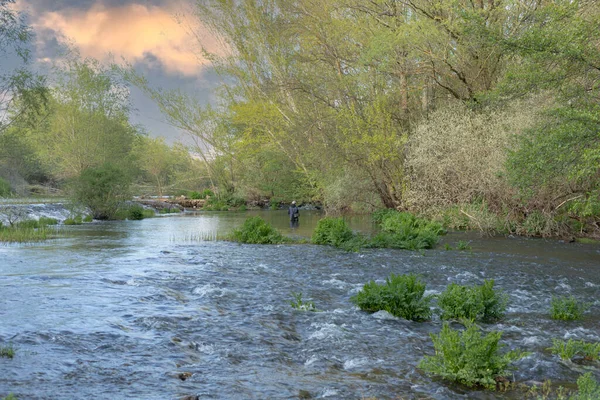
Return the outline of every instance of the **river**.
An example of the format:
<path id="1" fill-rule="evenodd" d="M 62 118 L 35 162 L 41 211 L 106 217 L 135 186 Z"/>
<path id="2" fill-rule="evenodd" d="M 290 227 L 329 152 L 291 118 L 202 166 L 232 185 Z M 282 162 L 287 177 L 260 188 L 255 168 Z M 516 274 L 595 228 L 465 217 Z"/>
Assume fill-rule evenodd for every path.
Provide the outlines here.
<path id="1" fill-rule="evenodd" d="M 589 367 L 562 362 L 547 350 L 554 338 L 600 341 L 600 246 L 525 238 L 482 238 L 474 234 L 458 233 L 447 235 L 437 249 L 421 252 L 374 249 L 352 253 L 310 244 L 266 246 L 240 244 L 213 240 L 217 233 L 224 233 L 241 224 L 248 215 L 261 215 L 288 236 L 309 237 L 321 214 L 303 211 L 298 229 L 290 229 L 285 211 L 189 213 L 136 221 L 97 222 L 69 228 L 69 237 L 38 244 L 0 246 L 0 344 L 12 343 L 16 350 L 14 359 L 0 358 L 0 398 L 11 392 L 19 399 L 176 399 L 191 395 L 204 399 L 282 399 L 305 398 L 353 399 L 493 399 L 520 398 L 520 394 L 469 390 L 428 376 L 416 367 L 424 354 L 434 354 L 429 334 L 440 332 L 440 318 L 422 324 L 399 319 L 382 312 L 373 314 L 360 311 L 348 301 L 370 279 L 382 281 L 391 273 L 418 273 L 427 284 L 429 294 L 442 292 L 449 283 L 478 284 L 491 277 L 511 298 L 506 318 L 498 324 L 482 325 L 487 330 L 502 330 L 506 349 L 517 348 L 532 353 L 515 364 L 514 380 L 521 382 L 540 382 L 549 378 L 556 384 L 572 382 Z M 552 295 L 573 295 L 592 304 L 583 321 L 567 322 L 550 320 L 548 312 Z M 312 300 L 321 312 L 304 312 L 291 308 L 292 292 L 302 292 L 304 299 Z M 471 251 L 444 251 L 443 242 L 453 245 L 460 240 L 470 240 Z M 351 224 L 358 230 L 372 229 L 367 219 L 354 219 Z M 591 369 L 600 381 L 598 364 Z"/>

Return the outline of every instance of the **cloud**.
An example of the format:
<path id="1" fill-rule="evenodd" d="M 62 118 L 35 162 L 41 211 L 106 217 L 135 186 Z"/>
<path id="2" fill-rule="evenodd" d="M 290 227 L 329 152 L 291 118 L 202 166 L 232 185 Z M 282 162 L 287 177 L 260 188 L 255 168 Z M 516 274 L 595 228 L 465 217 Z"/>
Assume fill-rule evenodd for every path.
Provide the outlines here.
<path id="1" fill-rule="evenodd" d="M 73 41 L 82 55 L 104 60 L 111 54 L 117 58 L 124 57 L 128 62 L 145 64 L 152 68 L 158 66 L 169 73 L 190 76 L 196 75 L 209 62 L 199 57 L 190 43 L 195 43 L 188 34 L 188 30 L 181 26 L 174 18 L 174 9 L 147 4 L 127 4 L 115 5 L 95 4 L 87 9 L 70 7 L 54 11 L 37 11 L 32 17 L 32 25 L 38 33 L 38 40 L 44 42 L 48 40 L 47 32 L 53 32 L 57 36 Z"/>

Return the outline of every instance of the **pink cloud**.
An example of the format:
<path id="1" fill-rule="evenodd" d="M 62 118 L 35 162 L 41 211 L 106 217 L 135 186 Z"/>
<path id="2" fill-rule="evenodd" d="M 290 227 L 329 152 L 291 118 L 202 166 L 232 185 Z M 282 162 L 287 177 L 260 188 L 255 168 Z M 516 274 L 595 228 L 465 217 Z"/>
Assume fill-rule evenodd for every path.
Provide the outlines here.
<path id="1" fill-rule="evenodd" d="M 56 12 L 40 13 L 34 17 L 33 27 L 37 30 L 51 30 L 75 43 L 83 56 L 88 56 L 103 60 L 108 58 L 109 53 L 117 57 L 122 57 L 131 62 L 143 62 L 149 59 L 158 60 L 169 73 L 179 73 L 189 76 L 196 75 L 208 61 L 198 57 L 187 29 L 177 22 L 173 16 L 174 11 L 160 7 L 140 4 L 130 4 L 110 8 L 102 5 L 96 5 L 88 10 L 67 9 Z M 147 57 L 150 53 L 153 57 Z"/>

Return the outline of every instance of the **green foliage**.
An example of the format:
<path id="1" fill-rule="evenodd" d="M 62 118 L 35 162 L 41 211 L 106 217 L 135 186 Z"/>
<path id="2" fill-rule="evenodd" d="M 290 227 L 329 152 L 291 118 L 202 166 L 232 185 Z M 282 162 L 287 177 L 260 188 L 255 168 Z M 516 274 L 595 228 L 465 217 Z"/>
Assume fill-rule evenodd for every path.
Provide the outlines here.
<path id="1" fill-rule="evenodd" d="M 337 247 L 343 247 L 355 237 L 354 233 L 349 227 L 343 218 L 337 218 L 327 217 L 318 221 L 317 225 L 312 235 L 311 241 L 315 244 L 324 245 L 329 245 Z"/>
<path id="2" fill-rule="evenodd" d="M 213 191 L 207 188 L 208 189 L 204 189 L 200 194 L 200 198 L 214 197 L 215 195 Z"/>
<path id="3" fill-rule="evenodd" d="M 11 358 L 13 358 L 15 354 L 15 350 L 13 346 L 12 345 L 8 345 L 6 346 L 0 346 L 0 357 Z"/>
<path id="4" fill-rule="evenodd" d="M 87 215 L 83 218 L 83 222 L 84 222 L 88 223 L 93 221 L 93 216 L 91 215 Z"/>
<path id="5" fill-rule="evenodd" d="M 562 360 L 570 360 L 577 356 L 581 356 L 587 360 L 594 361 L 600 357 L 600 343 L 591 343 L 580 340 L 579 341 L 570 339 L 567 341 L 556 339 L 552 339 L 553 345 L 550 349 L 553 354 L 558 354 Z"/>
<path id="6" fill-rule="evenodd" d="M 203 197 L 201 193 L 197 191 L 191 191 L 190 193 L 189 191 L 188 197 L 191 199 L 202 199 L 206 197 Z"/>
<path id="7" fill-rule="evenodd" d="M 315 312 L 318 311 L 312 301 L 304 301 L 302 298 L 302 294 L 301 292 L 295 293 L 297 292 L 292 292 L 292 294 L 293 300 L 289 301 L 292 308 L 303 311 L 311 311 Z"/>
<path id="8" fill-rule="evenodd" d="M 493 331 L 483 337 L 480 330 L 474 323 L 467 323 L 466 329 L 461 332 L 451 329 L 448 323 L 444 323 L 441 331 L 438 335 L 430 334 L 436 352 L 434 356 L 426 356 L 421 360 L 419 367 L 429 374 L 437 375 L 445 379 L 471 387 L 481 386 L 493 390 L 496 386 L 496 378 L 508 376 L 509 364 L 522 358 L 527 354 L 517 351 L 510 351 L 504 354 L 498 354 L 504 345 L 499 343 L 503 332 Z"/>
<path id="9" fill-rule="evenodd" d="M 123 201 L 129 199 L 130 195 L 129 191 L 131 182 L 127 173 L 117 166 L 112 164 L 104 164 L 103 166 L 95 168 L 89 168 L 83 171 L 81 175 L 73 184 L 74 199 L 91 210 L 94 219 L 106 220 L 115 218 L 118 210 Z"/>
<path id="10" fill-rule="evenodd" d="M 600 398 L 600 386 L 596 380 L 593 377 L 591 371 L 579 377 L 577 381 L 578 389 L 578 393 L 570 397 L 569 400 L 596 400 Z"/>
<path id="11" fill-rule="evenodd" d="M 589 303 L 579 302 L 574 296 L 566 297 L 563 296 L 559 297 L 552 297 L 550 314 L 552 319 L 569 321 L 582 319 L 584 312 L 589 308 L 590 304 Z"/>
<path id="12" fill-rule="evenodd" d="M 74 215 L 76 216 L 72 216 L 64 220 L 63 223 L 65 225 L 82 225 L 83 221 L 83 217 L 80 215 Z"/>
<path id="13" fill-rule="evenodd" d="M 404 275 L 399 275 L 391 274 L 386 280 L 385 284 L 381 285 L 371 281 L 364 285 L 363 289 L 350 300 L 362 310 L 372 312 L 384 310 L 397 317 L 415 321 L 422 321 L 429 320 L 432 314 L 430 304 L 433 296 L 424 296 L 425 286 L 416 275 L 412 274 Z"/>
<path id="14" fill-rule="evenodd" d="M 483 285 L 470 287 L 452 283 L 447 288 L 438 298 L 438 305 L 441 309 L 441 319 L 459 319 L 478 320 L 488 322 L 498 320 L 502 318 L 504 314 L 509 297 L 505 294 L 497 292 L 493 289 L 494 284 L 494 280 L 484 280 Z"/>
<path id="15" fill-rule="evenodd" d="M 50 237 L 52 232 L 45 225 L 38 228 L 30 226 L 21 226 L 15 225 L 13 226 L 0 226 L 0 242 L 15 243 L 21 243 L 38 242 L 46 240 Z"/>
<path id="16" fill-rule="evenodd" d="M 281 234 L 259 216 L 255 216 L 247 219 L 241 227 L 232 231 L 232 233 L 228 236 L 229 240 L 245 243 L 254 244 L 277 244 L 289 242 L 290 240 L 281 235 Z"/>
<path id="17" fill-rule="evenodd" d="M 11 393 L 9 395 L 3 398 L 3 400 L 17 400 L 17 397 Z"/>
<path id="18" fill-rule="evenodd" d="M 373 220 L 383 230 L 379 234 L 375 235 L 366 246 L 374 248 L 395 248 L 412 250 L 416 250 L 432 248 L 438 241 L 438 236 L 446 233 L 442 225 L 436 222 L 417 217 L 412 214 L 404 212 L 398 212 L 394 210 L 377 211 L 373 216 Z"/>
<path id="19" fill-rule="evenodd" d="M 126 217 L 130 220 L 140 220 L 144 219 L 144 208 L 140 205 L 135 204 L 135 205 L 130 206 L 128 209 L 128 217 Z"/>
<path id="20" fill-rule="evenodd" d="M 457 244 L 456 249 L 460 251 L 470 250 L 472 249 L 468 242 L 460 240 Z"/>
<path id="21" fill-rule="evenodd" d="M 0 197 L 5 197 L 9 196 L 12 192 L 11 185 L 10 187 L 10 183 L 1 177 L 0 178 Z"/>

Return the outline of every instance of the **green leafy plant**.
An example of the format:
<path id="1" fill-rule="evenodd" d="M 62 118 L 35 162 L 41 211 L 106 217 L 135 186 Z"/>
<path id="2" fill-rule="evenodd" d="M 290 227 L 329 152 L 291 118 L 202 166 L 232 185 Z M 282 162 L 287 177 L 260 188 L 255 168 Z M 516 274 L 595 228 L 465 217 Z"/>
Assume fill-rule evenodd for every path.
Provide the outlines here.
<path id="1" fill-rule="evenodd" d="M 458 242 L 456 246 L 456 249 L 460 251 L 470 250 L 472 249 L 468 242 L 462 240 Z"/>
<path id="2" fill-rule="evenodd" d="M 353 239 L 355 235 L 349 227 L 343 218 L 335 218 L 327 217 L 318 221 L 317 225 L 314 231 L 311 239 L 313 243 L 321 245 L 329 245 L 337 247 L 343 247 L 345 244 Z"/>
<path id="3" fill-rule="evenodd" d="M 459 319 L 478 320 L 488 322 L 501 319 L 504 315 L 508 301 L 508 295 L 494 291 L 494 280 L 484 280 L 483 285 L 470 287 L 452 283 L 447 288 L 438 298 L 438 305 L 441 310 L 441 319 Z"/>
<path id="4" fill-rule="evenodd" d="M 587 360 L 593 361 L 598 360 L 600 353 L 600 342 L 592 343 L 581 340 L 578 341 L 570 339 L 567 341 L 556 339 L 552 339 L 553 345 L 549 350 L 554 354 L 558 354 L 562 360 L 571 360 L 576 356 L 580 356 Z"/>
<path id="5" fill-rule="evenodd" d="M 317 311 L 317 310 L 312 301 L 304 301 L 302 298 L 302 294 L 301 292 L 295 293 L 297 292 L 292 292 L 292 294 L 293 300 L 289 301 L 292 308 L 303 311 L 313 311 L 313 312 Z"/>
<path id="6" fill-rule="evenodd" d="M 366 247 L 381 248 L 395 248 L 413 250 L 418 250 L 432 248 L 438 242 L 439 236 L 446 233 L 442 225 L 436 222 L 417 217 L 413 214 L 391 210 L 384 210 L 376 212 L 372 215 L 373 221 L 381 228 L 381 232 L 373 237 Z"/>
<path id="7" fill-rule="evenodd" d="M 73 187 L 74 199 L 91 210 L 94 219 L 106 220 L 107 219 L 114 219 L 121 204 L 130 197 L 130 187 L 131 181 L 129 175 L 121 168 L 113 164 L 107 163 L 100 167 L 86 169 L 81 174 L 79 178 L 75 180 Z"/>
<path id="8" fill-rule="evenodd" d="M 3 398 L 3 400 L 17 400 L 17 397 L 11 393 L 9 395 Z"/>
<path id="9" fill-rule="evenodd" d="M 397 317 L 415 321 L 422 321 L 429 320 L 432 314 L 430 304 L 433 296 L 424 296 L 425 289 L 425 285 L 415 274 L 401 275 L 390 274 L 385 284 L 381 285 L 373 281 L 366 283 L 361 291 L 351 298 L 351 301 L 362 310 L 372 312 L 384 310 Z"/>
<path id="10" fill-rule="evenodd" d="M 550 314 L 552 319 L 569 321 L 572 320 L 578 320 L 582 318 L 584 313 L 589 307 L 589 303 L 580 302 L 572 296 L 568 297 L 560 296 L 562 297 L 552 297 Z"/>
<path id="11" fill-rule="evenodd" d="M 83 218 L 83 222 L 84 222 L 88 223 L 93 221 L 93 216 L 91 215 L 87 215 Z"/>
<path id="12" fill-rule="evenodd" d="M 233 241 L 252 244 L 278 244 L 288 242 L 291 240 L 283 236 L 275 229 L 271 225 L 266 222 L 259 216 L 255 216 L 247 219 L 241 227 L 232 231 L 228 238 Z"/>
<path id="13" fill-rule="evenodd" d="M 15 354 L 15 350 L 13 346 L 11 345 L 8 345 L 4 346 L 0 346 L 0 357 L 13 358 Z"/>
<path id="14" fill-rule="evenodd" d="M 438 335 L 430 334 L 435 350 L 435 356 L 426 356 L 419 362 L 419 367 L 429 374 L 437 375 L 445 379 L 471 387 L 480 386 L 493 390 L 496 386 L 496 378 L 506 376 L 509 369 L 509 364 L 522 358 L 528 354 L 518 351 L 510 351 L 500 355 L 503 345 L 499 343 L 502 335 L 501 331 L 493 331 L 483 337 L 479 327 L 473 323 L 468 322 L 464 331 L 452 330 L 448 323 L 444 323 L 441 331 Z"/>
<path id="15" fill-rule="evenodd" d="M 140 205 L 136 204 L 129 207 L 127 212 L 128 214 L 127 218 L 130 220 L 140 220 L 144 219 L 145 215 L 144 214 L 144 208 Z"/>
<path id="16" fill-rule="evenodd" d="M 65 225 L 81 225 L 83 222 L 83 217 L 80 215 L 75 215 L 77 216 L 72 216 L 64 220 L 63 223 Z"/>
<path id="17" fill-rule="evenodd" d="M 9 182 L 1 177 L 0 178 L 0 197 L 5 197 L 9 196 L 12 192 L 12 190 Z"/>
<path id="18" fill-rule="evenodd" d="M 595 400 L 600 399 L 600 386 L 596 380 L 593 377 L 591 371 L 579 377 L 577 381 L 578 388 L 578 392 L 569 398 L 569 400 Z"/>

